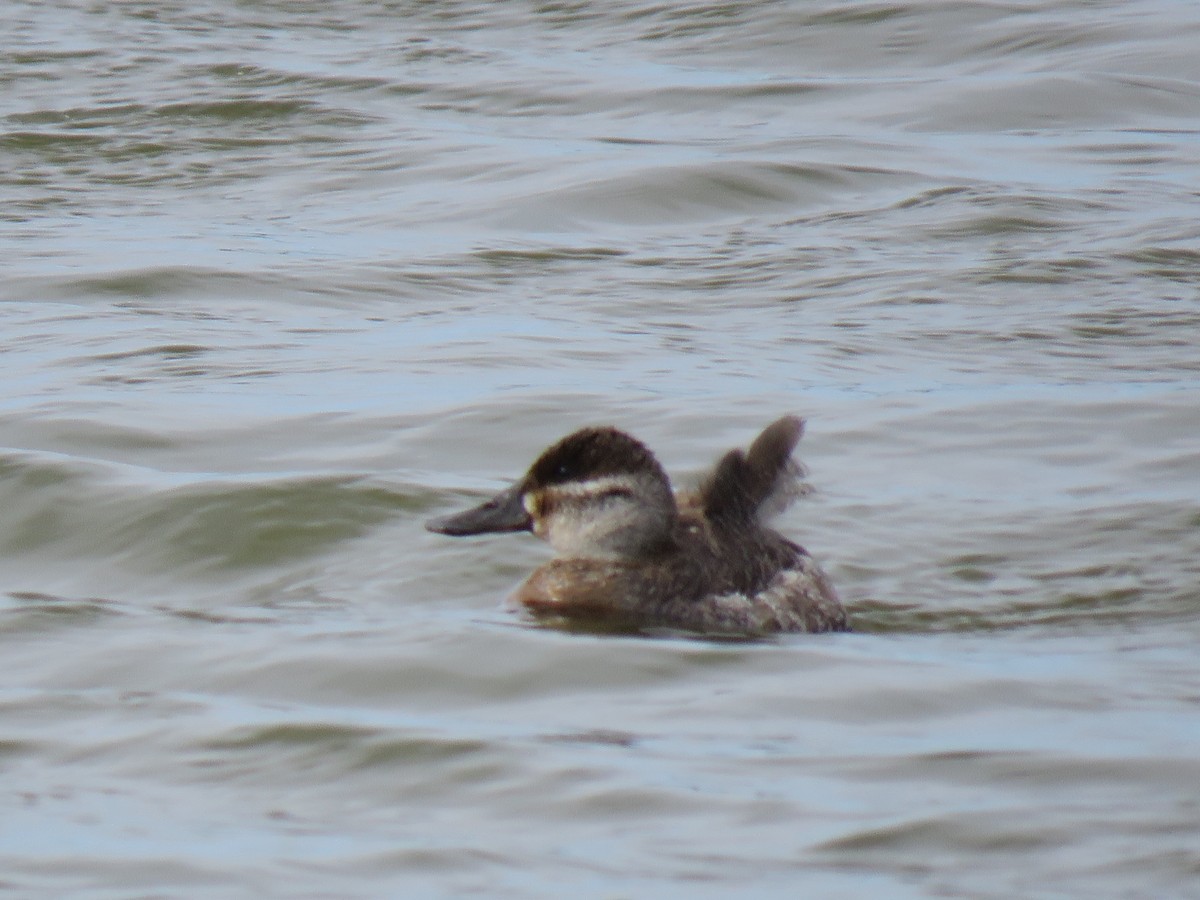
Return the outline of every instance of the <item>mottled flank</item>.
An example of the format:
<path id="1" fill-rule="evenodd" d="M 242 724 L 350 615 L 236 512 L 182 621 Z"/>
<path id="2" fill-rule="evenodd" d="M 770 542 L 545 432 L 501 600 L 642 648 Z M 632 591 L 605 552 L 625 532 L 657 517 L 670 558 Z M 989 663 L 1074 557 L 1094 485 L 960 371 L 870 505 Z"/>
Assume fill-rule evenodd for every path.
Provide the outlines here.
<path id="1" fill-rule="evenodd" d="M 829 580 L 805 550 L 763 524 L 764 517 L 794 496 L 797 467 L 790 456 L 804 429 L 801 419 L 786 416 L 769 426 L 747 450 L 727 452 L 695 494 L 674 495 L 661 465 L 644 445 L 614 428 L 589 428 L 572 434 L 543 453 L 519 483 L 476 509 L 430 521 L 430 530 L 457 535 L 528 529 L 549 542 L 558 553 L 555 559 L 537 569 L 515 593 L 513 599 L 536 616 L 623 629 L 672 628 L 709 634 L 744 635 L 847 630 L 847 616 Z"/>
<path id="2" fill-rule="evenodd" d="M 800 548 L 790 545 L 797 552 L 789 564 L 760 585 L 742 589 L 723 587 L 710 590 L 696 574 L 711 572 L 707 567 L 691 570 L 688 564 L 696 559 L 650 567 L 577 559 L 553 561 L 537 569 L 514 595 L 514 599 L 536 616 L 571 619 L 630 629 L 665 628 L 724 635 L 764 635 L 778 633 L 844 631 L 849 629 L 846 613 L 828 580 L 814 560 Z"/>

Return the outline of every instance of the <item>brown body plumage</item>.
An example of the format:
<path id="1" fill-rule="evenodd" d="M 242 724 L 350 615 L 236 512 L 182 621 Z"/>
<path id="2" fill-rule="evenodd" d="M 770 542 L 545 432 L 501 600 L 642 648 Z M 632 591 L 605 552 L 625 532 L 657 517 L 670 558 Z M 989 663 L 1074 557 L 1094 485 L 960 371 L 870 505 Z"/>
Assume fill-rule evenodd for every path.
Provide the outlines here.
<path id="1" fill-rule="evenodd" d="M 697 492 L 675 496 L 660 463 L 645 446 L 616 428 L 588 428 L 571 434 L 543 453 L 520 482 L 478 508 L 428 522 L 429 530 L 456 535 L 529 530 L 550 542 L 558 556 L 536 570 L 516 592 L 513 598 L 535 615 L 622 629 L 669 628 L 716 634 L 757 635 L 784 632 L 846 631 L 847 616 L 826 576 L 804 549 L 763 524 L 764 515 L 794 495 L 796 468 L 790 456 L 804 429 L 801 419 L 786 416 L 765 429 L 747 451 L 731 450 L 719 462 Z"/>

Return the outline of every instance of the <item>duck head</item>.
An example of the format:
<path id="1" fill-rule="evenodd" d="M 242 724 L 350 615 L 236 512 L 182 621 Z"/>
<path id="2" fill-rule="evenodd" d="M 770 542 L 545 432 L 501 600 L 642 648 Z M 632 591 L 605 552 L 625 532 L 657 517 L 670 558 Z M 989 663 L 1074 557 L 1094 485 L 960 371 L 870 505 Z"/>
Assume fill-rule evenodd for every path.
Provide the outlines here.
<path id="1" fill-rule="evenodd" d="M 548 542 L 560 556 L 575 558 L 631 558 L 651 553 L 669 542 L 678 514 L 668 477 L 650 450 L 629 435 L 607 426 L 578 430 L 543 452 L 520 481 L 474 509 L 429 520 L 427 530 L 453 536 L 530 531 Z"/>

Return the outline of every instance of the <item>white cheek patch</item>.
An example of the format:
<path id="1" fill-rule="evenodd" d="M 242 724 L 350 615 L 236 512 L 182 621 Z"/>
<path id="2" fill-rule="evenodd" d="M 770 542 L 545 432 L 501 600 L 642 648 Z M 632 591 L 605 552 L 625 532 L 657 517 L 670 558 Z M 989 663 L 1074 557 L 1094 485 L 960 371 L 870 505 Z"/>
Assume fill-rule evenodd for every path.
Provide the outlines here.
<path id="1" fill-rule="evenodd" d="M 580 515 L 578 510 L 572 506 L 567 508 L 561 505 L 556 507 L 555 514 L 545 522 L 545 537 L 559 553 L 575 554 L 586 548 L 590 542 L 588 519 Z"/>
<path id="2" fill-rule="evenodd" d="M 660 534 L 664 524 L 656 506 L 640 501 L 637 482 L 627 476 L 616 475 L 595 478 L 587 481 L 555 485 L 545 490 L 541 506 L 547 514 L 537 522 L 537 533 L 547 539 L 558 553 L 570 556 L 609 558 L 619 557 L 638 552 L 645 543 Z"/>

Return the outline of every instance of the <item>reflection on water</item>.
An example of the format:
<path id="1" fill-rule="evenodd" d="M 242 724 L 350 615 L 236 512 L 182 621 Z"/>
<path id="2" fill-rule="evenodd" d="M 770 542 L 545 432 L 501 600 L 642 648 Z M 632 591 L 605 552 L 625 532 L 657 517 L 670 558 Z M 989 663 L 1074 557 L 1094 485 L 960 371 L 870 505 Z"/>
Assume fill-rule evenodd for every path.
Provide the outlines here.
<path id="1" fill-rule="evenodd" d="M 1200 869 L 1195 654 L 1200 607 L 1197 157 L 1200 17 L 1187 5 L 1144 0 L 1120 6 L 924 4 L 566 5 L 202 3 L 9 5 L 11 52 L 0 65 L 0 241 L 9 265 L 0 292 L 0 570 L 2 883 L 20 894 L 562 896 L 796 896 L 1187 896 Z M 546 444 L 581 424 L 612 423 L 643 437 L 682 483 L 785 411 L 808 417 L 803 456 L 816 489 L 779 522 L 828 566 L 854 617 L 854 635 L 721 642 L 576 633 L 533 626 L 497 604 L 546 554 L 533 539 L 445 543 L 420 529 L 426 516 L 496 490 Z"/>

